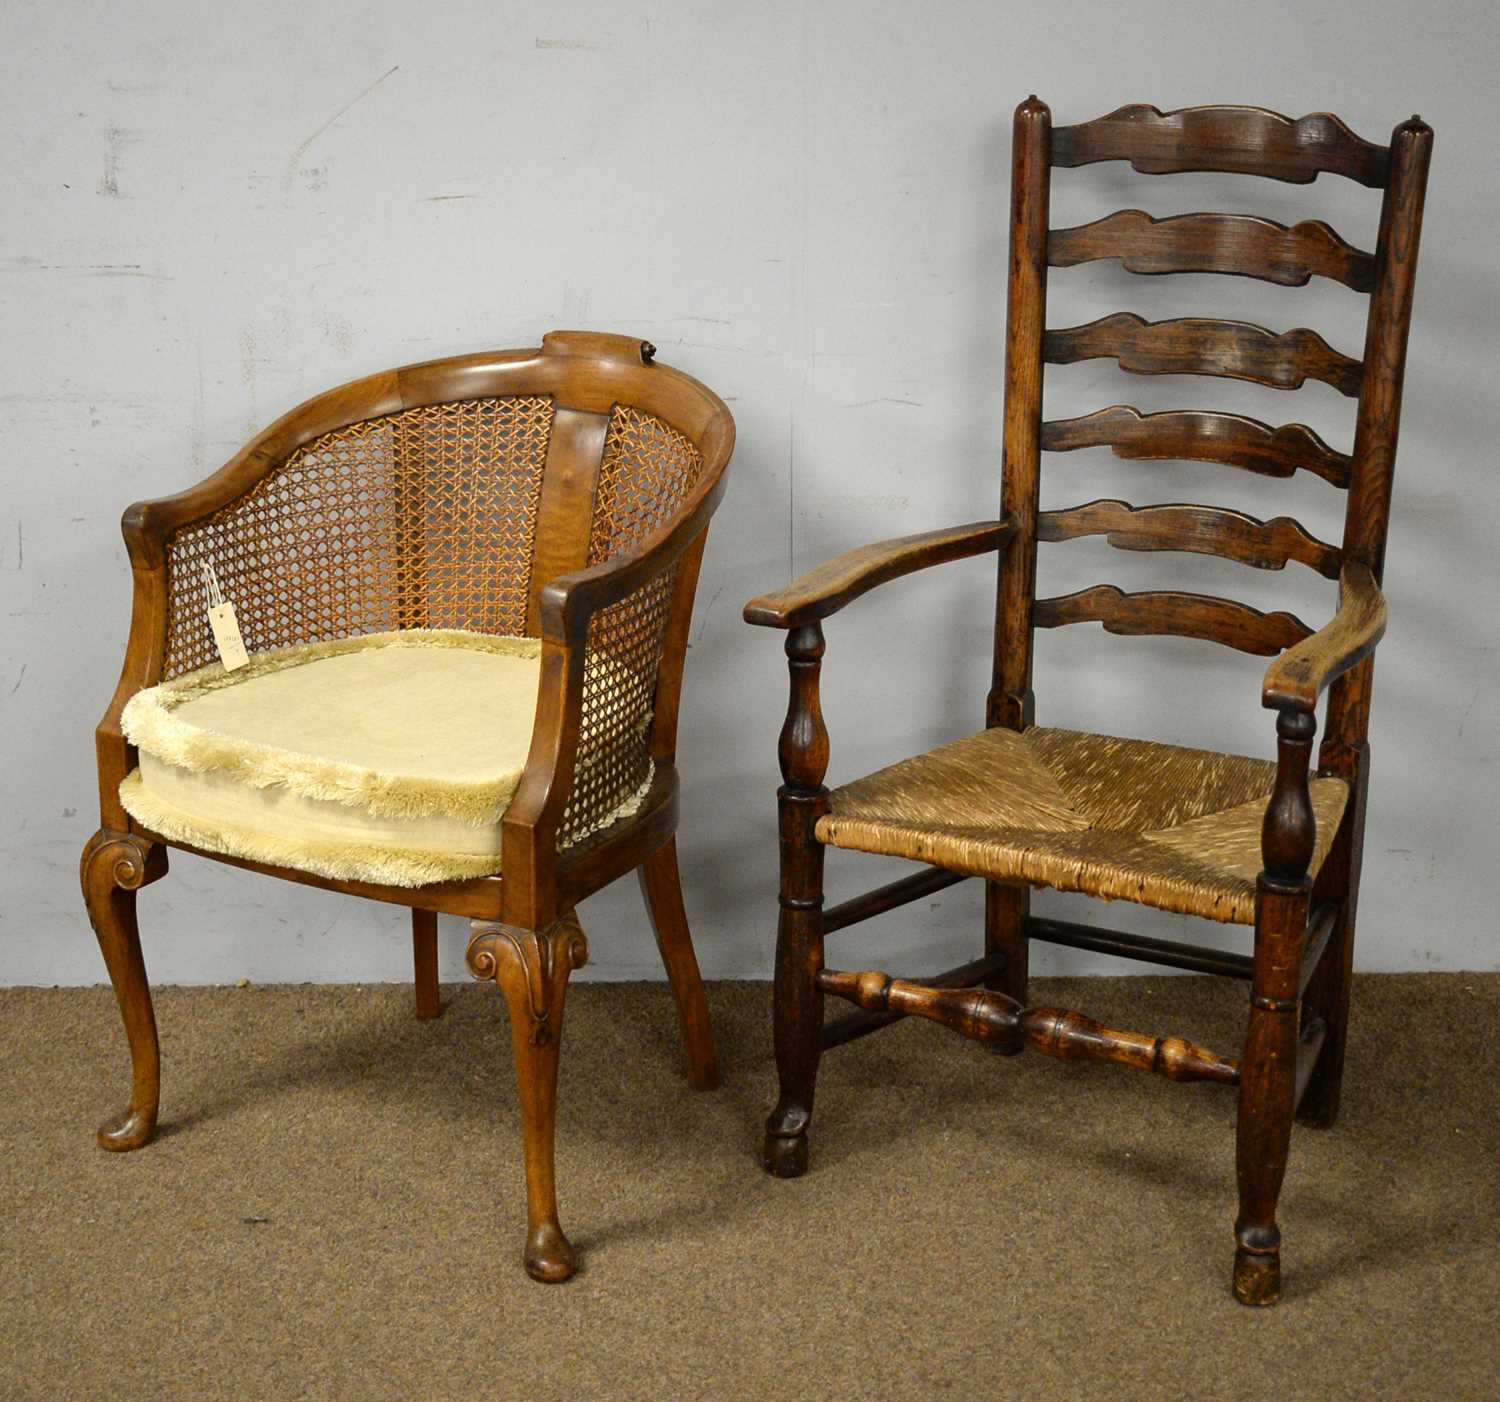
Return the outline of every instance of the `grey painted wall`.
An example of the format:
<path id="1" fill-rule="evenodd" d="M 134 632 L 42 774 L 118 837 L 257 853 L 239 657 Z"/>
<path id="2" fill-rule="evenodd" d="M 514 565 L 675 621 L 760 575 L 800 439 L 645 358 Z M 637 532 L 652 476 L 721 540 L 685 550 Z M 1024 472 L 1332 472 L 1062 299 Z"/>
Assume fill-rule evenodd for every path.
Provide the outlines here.
<path id="1" fill-rule="evenodd" d="M 534 342 L 552 326 L 639 333 L 732 402 L 741 444 L 702 580 L 682 724 L 687 899 L 709 975 L 766 976 L 773 942 L 775 736 L 785 696 L 780 640 L 739 623 L 742 600 L 855 543 L 992 514 L 997 490 L 1009 112 L 1032 89 L 1072 122 L 1129 102 L 1256 102 L 1295 114 L 1327 106 L 1376 139 L 1415 109 L 1438 130 L 1387 583 L 1394 617 L 1379 669 L 1360 962 L 1367 968 L 1500 968 L 1491 897 L 1500 804 L 1493 424 L 1500 203 L 1492 145 L 1498 12 L 1487 2 L 1137 5 L 591 3 L 98 4 L 9 2 L 0 45 L 0 445 L 0 724 L 6 801 L 0 820 L 0 982 L 92 983 L 103 973 L 77 897 L 76 852 L 94 825 L 90 732 L 112 688 L 127 624 L 129 577 L 116 523 L 124 504 L 198 480 L 268 420 L 322 388 L 402 361 Z M 831 624 L 826 690 L 837 781 L 978 727 L 986 683 L 993 565 L 970 562 L 889 588 Z M 409 969 L 403 913 L 261 880 L 185 856 L 141 900 L 149 966 L 159 981 L 398 979 Z M 1272 726 L 1258 704 L 1260 662 L 1188 642 L 1108 638 L 1092 626 L 1042 636 L 1035 685 L 1044 722 L 1271 754 Z M 1356 355 L 1363 299 L 1333 285 L 1284 290 L 1219 278 L 1146 280 L 1099 264 L 1055 277 L 1052 325 L 1123 309 L 1313 325 Z M 1072 223 L 1130 202 L 1157 214 L 1205 207 L 1329 219 L 1356 243 L 1372 238 L 1378 197 L 1330 176 L 1307 188 L 1198 175 L 1145 180 L 1112 166 L 1057 176 L 1055 217 Z M 1098 451 L 1052 460 L 1043 501 L 1204 499 L 1336 528 L 1336 494 L 1314 479 L 1281 484 L 1203 466 L 1123 464 Z M 1350 441 L 1349 403 L 1319 385 L 1292 396 L 1230 383 L 1135 379 L 1096 362 L 1051 376 L 1048 413 L 1082 412 L 1120 399 L 1151 409 L 1207 404 L 1309 423 L 1338 445 Z M 1043 588 L 1056 593 L 1100 580 L 1215 590 L 1326 619 L 1332 591 L 1300 568 L 1263 576 L 1223 562 L 1116 554 L 1082 541 L 1043 556 Z M 859 963 L 917 969 L 959 962 L 979 941 L 979 893 L 965 886 L 865 929 Z M 586 903 L 596 978 L 659 976 L 633 882 Z M 1188 923 L 1043 893 L 1039 908 L 1162 932 Z M 847 894 L 890 868 L 847 855 L 829 862 L 832 892 Z M 444 921 L 444 977 L 461 978 L 462 922 Z M 1113 962 L 1057 951 L 1042 969 L 1119 970 Z"/>

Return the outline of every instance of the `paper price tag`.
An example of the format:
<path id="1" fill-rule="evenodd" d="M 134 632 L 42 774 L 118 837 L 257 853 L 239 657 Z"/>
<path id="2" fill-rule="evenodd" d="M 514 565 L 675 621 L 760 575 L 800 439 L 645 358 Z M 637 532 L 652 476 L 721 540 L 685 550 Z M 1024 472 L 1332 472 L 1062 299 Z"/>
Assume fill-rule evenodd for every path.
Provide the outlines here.
<path id="1" fill-rule="evenodd" d="M 204 563 L 203 568 L 208 605 L 207 617 L 225 670 L 231 672 L 248 664 L 249 658 L 244 646 L 233 604 L 225 599 L 212 564 Z"/>
<path id="2" fill-rule="evenodd" d="M 209 609 L 208 617 L 225 671 L 233 671 L 247 664 L 249 659 L 240 634 L 233 604 L 226 602 Z"/>

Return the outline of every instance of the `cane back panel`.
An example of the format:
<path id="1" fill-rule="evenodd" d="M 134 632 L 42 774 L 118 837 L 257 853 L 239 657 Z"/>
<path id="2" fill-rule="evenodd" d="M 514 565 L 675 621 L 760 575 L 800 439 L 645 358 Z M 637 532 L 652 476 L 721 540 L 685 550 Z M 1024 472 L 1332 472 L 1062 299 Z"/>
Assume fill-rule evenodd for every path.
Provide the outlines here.
<path id="1" fill-rule="evenodd" d="M 560 840 L 576 840 L 641 788 L 650 775 L 649 736 L 652 704 L 677 574 L 675 566 L 646 581 L 630 596 L 598 612 L 590 621 L 586 643 L 581 738 L 571 793 L 562 820 Z M 654 416 L 626 406 L 615 406 L 601 462 L 588 554 L 590 565 L 600 564 L 635 548 L 669 520 L 698 479 L 704 462 L 692 441 Z"/>
<path id="2" fill-rule="evenodd" d="M 537 509 L 552 417 L 550 397 L 530 396 L 481 399 L 419 407 L 343 427 L 306 444 L 237 501 L 173 534 L 168 553 L 168 613 L 164 676 L 169 678 L 217 659 L 207 618 L 201 563 L 212 563 L 227 598 L 233 601 L 247 649 L 253 652 L 399 628 L 458 628 L 489 634 L 524 635 Z"/>
<path id="3" fill-rule="evenodd" d="M 168 609 L 164 677 L 169 678 L 215 661 L 202 565 L 211 564 L 236 611 L 247 649 L 255 652 L 392 629 L 449 628 L 512 636 L 525 635 L 539 501 L 554 411 L 549 396 L 507 396 L 424 406 L 341 427 L 303 446 L 237 501 L 175 533 L 168 549 Z M 650 774 L 649 733 L 656 683 L 676 575 L 670 568 L 591 619 L 586 645 L 580 748 L 561 836 L 577 840 L 642 787 Z M 656 416 L 619 404 L 611 412 L 588 537 L 588 564 L 599 564 L 634 550 L 671 518 L 702 473 L 703 457 L 689 439 Z"/>

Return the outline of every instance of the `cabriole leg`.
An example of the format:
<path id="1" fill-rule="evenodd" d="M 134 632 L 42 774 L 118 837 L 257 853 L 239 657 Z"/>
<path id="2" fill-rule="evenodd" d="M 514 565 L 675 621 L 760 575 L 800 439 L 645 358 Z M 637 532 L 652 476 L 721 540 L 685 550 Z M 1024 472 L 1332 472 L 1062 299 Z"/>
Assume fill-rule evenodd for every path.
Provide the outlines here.
<path id="1" fill-rule="evenodd" d="M 791 680 L 791 697 L 778 751 L 785 784 L 778 790 L 781 869 L 773 1019 L 775 1055 L 779 1078 L 779 1101 L 767 1121 L 762 1161 L 768 1171 L 779 1177 L 798 1177 L 808 1169 L 808 1135 L 822 1038 L 823 996 L 816 979 L 823 966 L 823 847 L 814 834 L 817 821 L 828 810 L 828 793 L 822 782 L 828 764 L 828 736 L 820 711 L 818 680 L 824 644 L 820 626 L 815 623 L 789 632 L 786 644 Z"/>
<path id="2" fill-rule="evenodd" d="M 154 1137 L 159 1107 L 159 1045 L 150 989 L 140 945 L 136 914 L 137 889 L 166 873 L 165 851 L 130 834 L 100 829 L 87 843 L 81 856 L 80 871 L 84 900 L 116 994 L 129 1045 L 132 1064 L 132 1090 L 128 1108 L 99 1127 L 96 1140 L 103 1149 L 126 1152 L 144 1146 Z"/>
<path id="3" fill-rule="evenodd" d="M 475 922 L 467 954 L 467 965 L 476 978 L 495 981 L 505 998 L 509 1015 L 523 1129 L 523 1144 L 528 1196 L 528 1233 L 523 1259 L 528 1274 L 545 1284 L 565 1281 L 576 1272 L 577 1258 L 558 1221 L 554 1169 L 557 1072 L 566 988 L 571 972 L 587 963 L 587 941 L 574 916 L 570 914 L 543 932 L 535 932 L 503 925 Z"/>
<path id="4" fill-rule="evenodd" d="M 713 1090 L 719 1085 L 719 1073 L 708 1006 L 684 908 L 674 837 L 654 853 L 638 870 L 639 881 L 658 948 L 667 973 L 681 1025 L 687 1055 L 689 1082 L 695 1090 Z"/>

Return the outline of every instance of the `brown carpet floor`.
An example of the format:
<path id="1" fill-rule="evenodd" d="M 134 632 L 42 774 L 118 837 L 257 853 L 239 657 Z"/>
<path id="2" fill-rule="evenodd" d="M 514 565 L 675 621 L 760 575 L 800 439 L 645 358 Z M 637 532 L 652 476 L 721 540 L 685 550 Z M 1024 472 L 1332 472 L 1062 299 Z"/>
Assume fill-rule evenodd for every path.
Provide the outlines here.
<path id="1" fill-rule="evenodd" d="M 559 1156 L 564 1223 L 586 1255 L 585 1271 L 563 1288 L 531 1285 L 518 1266 L 523 1210 L 517 1115 L 502 1008 L 492 988 L 453 987 L 441 1021 L 417 1023 L 399 986 L 160 990 L 166 1090 L 160 1139 L 139 1154 L 111 1156 L 92 1147 L 92 1126 L 124 1097 L 124 1046 L 109 990 L 0 990 L 0 1395 L 9 1398 L 119 1397 L 562 1398 L 1500 1398 L 1500 1104 L 1495 1063 L 1500 975 L 1363 976 L 1342 1125 L 1296 1135 L 1283 1206 L 1288 1293 L 1277 1310 L 1245 1311 L 1227 1295 L 1233 1210 L 1233 1094 L 1211 1086 L 1175 1086 L 1122 1069 L 996 1057 L 930 1025 L 908 1023 L 831 1053 L 824 1064 L 811 1175 L 795 1183 L 769 1180 L 754 1161 L 772 1082 L 766 985 L 716 985 L 710 991 L 727 1078 L 719 1093 L 695 1096 L 681 1079 L 667 992 L 661 985 L 576 985 L 565 1038 Z M 1122 1027 L 1181 1032 L 1232 1052 L 1243 1020 L 1243 987 L 1204 979 L 1039 980 L 1038 1000 L 1079 1007 Z"/>

